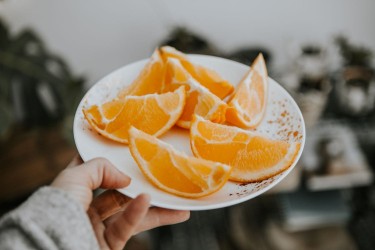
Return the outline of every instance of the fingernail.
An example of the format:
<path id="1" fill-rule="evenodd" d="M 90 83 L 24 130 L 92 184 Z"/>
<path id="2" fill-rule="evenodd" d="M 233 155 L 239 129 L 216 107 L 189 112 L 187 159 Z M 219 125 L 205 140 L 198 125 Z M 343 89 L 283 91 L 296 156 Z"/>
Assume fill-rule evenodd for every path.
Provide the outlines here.
<path id="1" fill-rule="evenodd" d="M 123 174 L 123 178 L 124 182 L 126 182 L 130 183 L 131 181 L 131 177 L 130 177 L 127 175 L 121 172 L 122 176 Z"/>
<path id="2" fill-rule="evenodd" d="M 184 217 L 185 221 L 189 219 L 190 219 L 190 211 L 181 211 L 182 216 Z"/>
<path id="3" fill-rule="evenodd" d="M 132 178 L 126 175 L 126 178 L 125 179 L 130 183 L 132 179 L 130 179 Z"/>
<path id="4" fill-rule="evenodd" d="M 149 203 L 151 199 L 150 195 L 148 194 L 143 193 L 141 194 L 137 197 L 142 197 L 142 199 L 143 199 Z"/>

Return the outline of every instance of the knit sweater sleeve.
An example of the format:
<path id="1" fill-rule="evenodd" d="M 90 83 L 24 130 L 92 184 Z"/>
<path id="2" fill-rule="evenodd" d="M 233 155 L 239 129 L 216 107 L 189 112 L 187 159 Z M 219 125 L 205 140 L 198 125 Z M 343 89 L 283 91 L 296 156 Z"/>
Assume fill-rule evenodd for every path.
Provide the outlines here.
<path id="1" fill-rule="evenodd" d="M 99 249 L 92 226 L 86 212 L 81 205 L 74 200 L 64 191 L 51 187 L 43 187 L 37 191 L 25 202 L 21 206 L 5 215 L 0 220 L 0 249 L 12 250 L 15 249 L 19 250 L 26 249 L 51 250 L 60 249 L 72 250 Z"/>

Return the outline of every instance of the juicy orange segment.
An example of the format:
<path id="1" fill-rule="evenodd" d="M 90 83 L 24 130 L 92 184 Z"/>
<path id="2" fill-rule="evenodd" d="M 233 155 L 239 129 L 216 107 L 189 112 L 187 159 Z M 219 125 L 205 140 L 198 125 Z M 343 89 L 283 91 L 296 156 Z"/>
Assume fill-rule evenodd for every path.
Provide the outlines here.
<path id="1" fill-rule="evenodd" d="M 221 77 L 218 73 L 211 69 L 198 65 L 194 64 L 189 60 L 185 54 L 179 51 L 172 47 L 166 46 L 160 48 L 160 52 L 165 62 L 170 58 L 175 58 L 179 60 L 184 68 L 202 85 L 208 89 L 217 96 L 221 99 L 223 99 L 234 91 L 234 87 L 226 80 Z"/>
<path id="2" fill-rule="evenodd" d="M 149 181 L 158 188 L 175 195 L 191 198 L 197 198 L 205 196 L 217 191 L 227 182 L 231 169 L 232 168 L 224 164 L 209 161 L 188 156 L 183 153 L 177 151 L 170 145 L 133 127 L 129 131 L 129 143 L 130 151 L 142 172 Z"/>
<path id="3" fill-rule="evenodd" d="M 228 108 L 226 118 L 228 122 L 240 127 L 249 128 L 254 128 L 258 126 L 262 120 L 265 113 L 268 93 L 268 76 L 265 62 L 261 53 L 251 65 L 251 69 L 249 70 L 236 89 L 234 94 L 228 103 Z"/>
<path id="4" fill-rule="evenodd" d="M 126 96 L 121 99 L 115 99 L 100 106 L 95 105 L 83 110 L 86 119 L 93 128 L 103 136 L 118 142 L 124 143 L 128 143 L 128 131 L 131 126 L 136 127 L 152 135 L 159 136 L 171 128 L 182 114 L 186 99 L 186 94 L 184 88 L 182 87 L 174 91 L 162 94 L 150 94 L 142 96 Z"/>
<path id="5" fill-rule="evenodd" d="M 162 58 L 158 49 L 156 49 L 148 62 L 141 71 L 137 77 L 132 83 L 132 84 L 126 87 L 119 92 L 118 97 L 123 98 L 128 95 L 132 95 L 139 96 L 149 94 L 158 93 L 162 93 L 163 89 L 164 67 L 164 63 Z"/>
<path id="6" fill-rule="evenodd" d="M 173 90 L 181 86 L 185 87 L 187 95 L 186 104 L 183 112 L 176 124 L 183 128 L 190 128 L 191 119 L 194 113 L 214 122 L 223 123 L 225 120 L 225 116 L 227 104 L 213 94 L 206 88 L 200 85 L 182 66 L 179 60 L 173 58 L 169 58 L 166 65 L 165 88 L 169 90 Z"/>
<path id="7" fill-rule="evenodd" d="M 190 140 L 192 150 L 195 156 L 204 159 L 223 163 L 233 167 L 230 177 L 230 180 L 242 182 L 252 182 L 264 180 L 277 174 L 288 168 L 293 162 L 300 148 L 300 143 L 296 142 L 289 143 L 281 140 L 273 140 L 257 133 L 245 130 L 235 127 L 218 124 L 202 119 L 201 117 L 195 116 L 193 120 L 190 132 Z"/>

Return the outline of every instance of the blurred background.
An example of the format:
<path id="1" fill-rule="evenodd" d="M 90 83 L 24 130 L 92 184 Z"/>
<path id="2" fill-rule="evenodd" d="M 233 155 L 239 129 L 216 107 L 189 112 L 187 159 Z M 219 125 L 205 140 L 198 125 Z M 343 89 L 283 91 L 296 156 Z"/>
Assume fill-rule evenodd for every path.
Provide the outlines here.
<path id="1" fill-rule="evenodd" d="M 307 140 L 303 155 L 294 171 L 281 183 L 266 194 L 239 205 L 228 208 L 194 213 L 187 223 L 159 228 L 134 237 L 125 249 L 205 249 L 308 250 L 313 249 L 336 250 L 375 249 L 375 187 L 374 180 L 375 158 L 375 81 L 374 73 L 375 59 L 375 1 L 369 0 L 262 1 L 168 0 L 113 1 L 53 0 L 0 0 L 0 215 L 19 204 L 40 186 L 48 184 L 66 165 L 76 152 L 72 136 L 72 119 L 77 105 L 86 90 L 103 76 L 115 69 L 134 61 L 149 57 L 156 46 L 167 44 L 187 53 L 216 55 L 249 64 L 260 51 L 265 55 L 270 76 L 284 86 L 294 97 L 302 110 L 307 128 Z"/>

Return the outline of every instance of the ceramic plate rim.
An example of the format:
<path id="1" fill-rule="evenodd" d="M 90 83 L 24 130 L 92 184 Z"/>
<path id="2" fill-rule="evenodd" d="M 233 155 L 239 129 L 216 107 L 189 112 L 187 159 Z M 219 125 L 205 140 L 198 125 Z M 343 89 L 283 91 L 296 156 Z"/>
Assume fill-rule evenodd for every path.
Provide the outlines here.
<path id="1" fill-rule="evenodd" d="M 171 205 L 160 202 L 152 198 L 150 204 L 153 206 L 161 207 L 169 209 L 199 211 L 217 209 L 232 206 L 252 199 L 266 192 L 281 182 L 296 166 L 302 154 L 305 145 L 306 135 L 306 128 L 302 113 L 296 102 L 292 97 L 287 90 L 282 87 L 279 83 L 270 77 L 268 77 L 269 81 L 269 84 L 275 84 L 277 88 L 279 88 L 291 103 L 301 120 L 301 125 L 302 139 L 300 149 L 291 166 L 278 175 L 279 177 L 265 187 L 247 195 L 233 200 L 211 204 L 206 204 L 198 206 L 196 205 L 187 205 L 175 204 Z M 77 133 L 76 129 L 78 121 L 78 115 L 85 100 L 90 93 L 98 84 L 124 70 L 125 68 L 144 63 L 150 59 L 146 58 L 125 65 L 119 68 L 114 70 L 98 80 L 85 93 L 76 109 L 73 122 L 73 137 L 77 150 L 84 162 L 88 160 L 82 153 L 81 145 L 78 145 L 77 140 Z M 210 58 L 213 60 L 219 60 L 236 64 L 241 67 L 245 67 L 250 68 L 247 65 L 228 59 L 210 55 L 188 54 L 189 58 L 195 59 L 204 58 Z M 134 198 L 139 194 L 135 194 L 125 188 L 121 189 L 117 190 L 130 198 Z"/>

